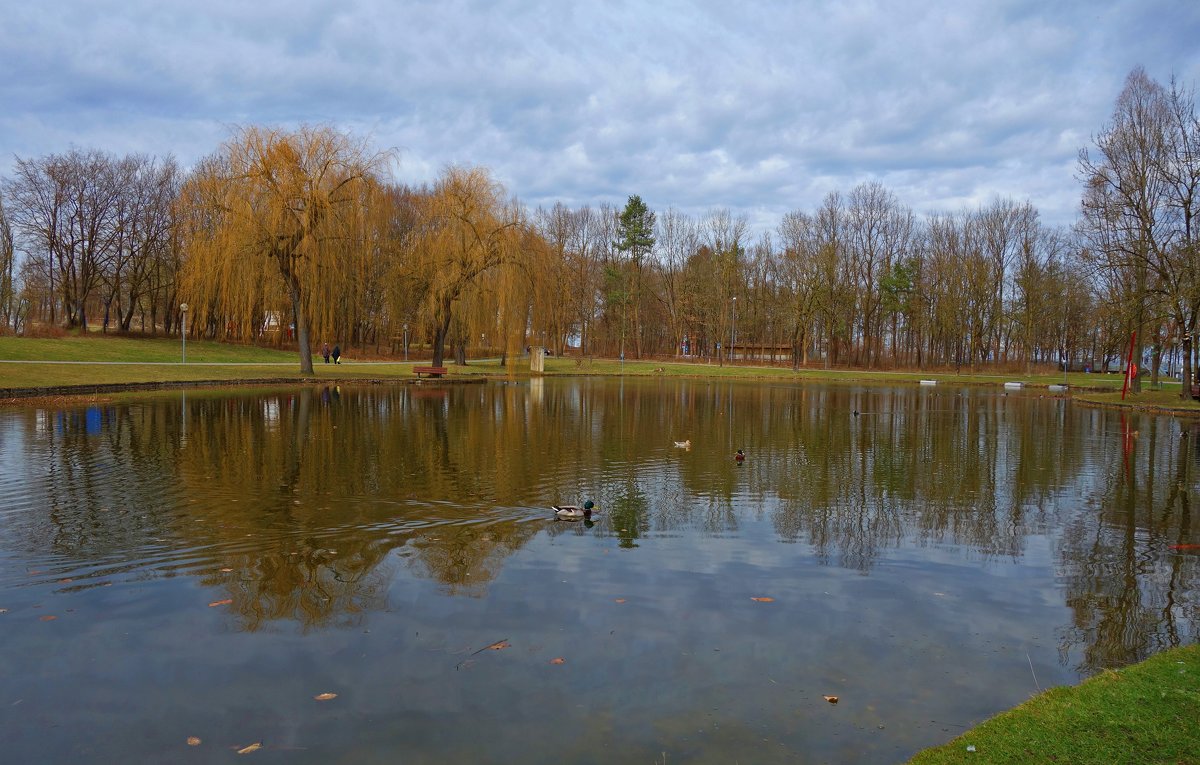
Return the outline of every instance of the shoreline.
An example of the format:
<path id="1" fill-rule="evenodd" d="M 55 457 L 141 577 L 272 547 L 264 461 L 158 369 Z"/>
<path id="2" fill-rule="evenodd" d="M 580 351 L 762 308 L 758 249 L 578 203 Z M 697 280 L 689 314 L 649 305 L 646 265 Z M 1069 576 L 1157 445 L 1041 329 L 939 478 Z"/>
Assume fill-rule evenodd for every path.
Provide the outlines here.
<path id="1" fill-rule="evenodd" d="M 752 382 L 878 385 L 921 385 L 933 378 L 940 387 L 986 388 L 1004 389 L 1006 382 L 1001 375 L 988 374 L 989 379 L 946 379 L 936 374 L 895 371 L 820 370 L 795 372 L 771 367 L 724 366 L 712 367 L 667 362 L 651 369 L 639 369 L 655 362 L 625 362 L 622 368 L 610 370 L 592 368 L 551 370 L 540 376 L 523 370 L 513 374 L 504 372 L 503 368 L 468 365 L 442 378 L 423 378 L 394 375 L 356 375 L 352 366 L 337 377 L 248 377 L 129 381 L 81 384 L 35 385 L 0 388 L 0 405 L 27 405 L 52 401 L 67 403 L 115 394 L 260 386 L 305 386 L 317 384 L 416 385 L 481 384 L 492 381 L 530 380 L 539 377 L 619 377 Z M 1146 392 L 1140 395 L 1157 394 L 1156 400 L 1108 400 L 1117 393 L 1110 387 L 1068 385 L 1066 391 L 1054 391 L 1052 395 L 1091 408 L 1120 409 L 1179 417 L 1200 417 L 1200 403 L 1180 401 L 1176 395 L 1162 389 Z M 1020 381 L 1023 391 L 1045 391 L 1064 383 Z M 614 365 L 621 362 L 604 359 L 599 364 Z M 395 365 L 405 367 L 421 362 L 409 362 Z M 362 362 L 361 367 L 374 366 L 374 362 Z M 70 364 L 107 363 L 82 361 Z M 1164 393 L 1172 398 L 1162 401 Z M 30 362 L 52 364 L 63 362 Z"/>

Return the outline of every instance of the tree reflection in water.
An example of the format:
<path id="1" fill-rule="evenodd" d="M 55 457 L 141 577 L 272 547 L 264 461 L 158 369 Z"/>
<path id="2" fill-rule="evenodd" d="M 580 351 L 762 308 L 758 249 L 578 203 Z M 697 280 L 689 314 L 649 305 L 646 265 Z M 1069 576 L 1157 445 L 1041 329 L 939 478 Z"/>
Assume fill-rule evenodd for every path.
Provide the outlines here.
<path id="1" fill-rule="evenodd" d="M 746 519 L 765 519 L 779 542 L 806 547 L 817 562 L 869 574 L 896 550 L 955 549 L 978 561 L 1023 559 L 1032 540 L 1051 539 L 1063 601 L 1073 616 L 1059 633 L 1061 656 L 1084 672 L 1127 664 L 1164 647 L 1195 640 L 1197 632 L 1196 556 L 1170 546 L 1197 543 L 1188 504 L 1197 453 L 1194 428 L 1183 438 L 1175 420 L 1082 409 L 1062 400 L 971 391 L 649 381 L 547 381 L 536 389 L 521 385 L 301 387 L 280 391 L 212 391 L 62 411 L 24 410 L 8 415 L 18 423 L 5 459 L 6 496 L 30 486 L 3 542 L 9 556 L 54 557 L 86 578 L 192 576 L 227 593 L 238 628 L 252 632 L 272 623 L 296 622 L 304 630 L 358 626 L 364 613 L 387 609 L 389 584 L 406 573 L 436 581 L 446 594 L 483 597 L 509 558 L 540 534 L 596 534 L 632 551 L 650 537 L 688 533 L 712 540 L 742 534 Z M 550 522 L 549 505 L 595 498 L 602 511 L 594 527 Z M 739 467 L 730 456 L 734 446 L 746 447 L 752 458 Z M 693 450 L 674 450 L 672 438 L 690 437 Z"/>

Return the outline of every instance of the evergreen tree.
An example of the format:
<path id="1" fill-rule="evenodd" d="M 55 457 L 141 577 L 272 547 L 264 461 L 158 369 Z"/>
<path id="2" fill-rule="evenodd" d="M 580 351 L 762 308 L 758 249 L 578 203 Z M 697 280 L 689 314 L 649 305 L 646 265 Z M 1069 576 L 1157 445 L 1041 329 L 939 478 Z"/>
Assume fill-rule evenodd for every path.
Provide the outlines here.
<path id="1" fill-rule="evenodd" d="M 632 271 L 626 276 L 632 283 L 629 289 L 619 289 L 622 309 L 621 358 L 624 358 L 625 319 L 627 306 L 632 305 L 633 334 L 637 358 L 641 357 L 642 339 L 640 312 L 643 265 L 645 259 L 651 252 L 655 243 L 654 233 L 656 217 L 638 195 L 631 195 L 618 219 L 617 231 L 619 238 L 614 244 L 617 250 L 629 256 L 628 269 L 622 264 L 621 272 Z"/>

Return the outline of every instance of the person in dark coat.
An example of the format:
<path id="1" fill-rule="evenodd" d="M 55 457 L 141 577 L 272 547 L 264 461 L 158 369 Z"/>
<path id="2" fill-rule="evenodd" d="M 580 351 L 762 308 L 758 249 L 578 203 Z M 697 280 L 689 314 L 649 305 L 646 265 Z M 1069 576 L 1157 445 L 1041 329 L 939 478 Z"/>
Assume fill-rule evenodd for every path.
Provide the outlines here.
<path id="1" fill-rule="evenodd" d="M 332 357 L 335 364 L 340 364 L 340 358 L 341 354 L 339 346 L 335 344 L 332 350 Z"/>
<path id="2" fill-rule="evenodd" d="M 324 363 L 329 364 L 331 352 L 328 343 L 324 343 L 321 352 L 321 354 L 324 360 Z"/>

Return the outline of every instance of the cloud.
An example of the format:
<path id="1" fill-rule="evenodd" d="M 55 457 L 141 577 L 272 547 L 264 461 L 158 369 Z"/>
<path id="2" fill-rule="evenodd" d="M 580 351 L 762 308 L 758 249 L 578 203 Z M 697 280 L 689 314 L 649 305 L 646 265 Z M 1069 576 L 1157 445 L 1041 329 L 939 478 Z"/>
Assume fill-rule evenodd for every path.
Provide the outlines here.
<path id="1" fill-rule="evenodd" d="M 122 2 L 65 2 L 17 5 L 0 31 L 0 118 L 1 174 L 13 156 L 42 155 L 75 146 L 176 155 L 185 165 L 216 149 L 233 124 L 328 123 L 367 135 L 379 147 L 399 150 L 398 179 L 420 184 L 449 164 L 483 164 L 529 205 L 618 203 L 636 192 L 657 210 L 672 206 L 697 216 L 717 206 L 748 215 L 759 230 L 769 229 L 787 209 L 814 209 L 825 192 L 879 179 L 917 210 L 955 209 L 1004 195 L 1030 199 L 1050 222 L 1070 223 L 1077 207 L 1074 155 L 1105 122 L 1127 71 L 1141 63 L 1158 80 L 1200 81 L 1200 7 L 1191 2 L 985 2 L 931 3 L 854 0 L 836 3 L 433 2 L 243 3 L 224 0 L 188 6 L 133 0 Z"/>

